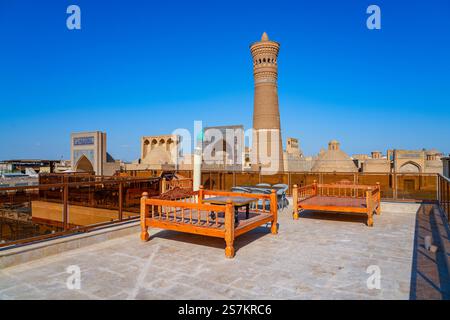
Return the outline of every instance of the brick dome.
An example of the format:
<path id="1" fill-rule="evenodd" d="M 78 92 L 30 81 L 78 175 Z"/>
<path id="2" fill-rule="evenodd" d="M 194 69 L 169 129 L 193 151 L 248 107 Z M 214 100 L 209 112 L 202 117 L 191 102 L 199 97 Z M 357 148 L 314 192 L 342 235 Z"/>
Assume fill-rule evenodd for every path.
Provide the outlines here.
<path id="1" fill-rule="evenodd" d="M 313 166 L 311 171 L 318 172 L 357 172 L 358 170 L 355 164 L 351 158 L 344 152 L 340 148 L 340 144 L 337 140 L 333 140 L 329 142 L 327 151 L 319 153 L 318 157 Z"/>

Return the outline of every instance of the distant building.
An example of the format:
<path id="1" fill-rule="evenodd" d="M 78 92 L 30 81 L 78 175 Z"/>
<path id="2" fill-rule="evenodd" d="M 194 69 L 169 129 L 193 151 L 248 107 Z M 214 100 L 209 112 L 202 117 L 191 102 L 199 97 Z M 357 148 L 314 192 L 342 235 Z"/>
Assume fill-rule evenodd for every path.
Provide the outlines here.
<path id="1" fill-rule="evenodd" d="M 353 160 L 344 152 L 340 148 L 340 144 L 337 140 L 333 140 L 329 142 L 327 151 L 321 151 L 318 156 L 317 160 L 315 160 L 314 164 L 311 171 L 316 172 L 358 172 L 358 169 Z"/>
<path id="2" fill-rule="evenodd" d="M 181 157 L 179 158 L 178 163 L 178 170 L 193 170 L 194 156 L 194 154 L 190 153 L 183 153 Z"/>
<path id="3" fill-rule="evenodd" d="M 370 156 L 366 154 L 356 154 L 352 155 L 352 157 L 355 161 L 356 160 L 361 161 L 362 162 L 368 159 L 370 159 Z"/>
<path id="4" fill-rule="evenodd" d="M 0 188 L 4 187 L 8 187 L 31 186 L 38 185 L 38 175 L 32 168 L 28 168 L 26 173 L 17 172 L 13 173 L 0 173 Z"/>
<path id="5" fill-rule="evenodd" d="M 251 152 L 251 148 L 249 147 L 245 147 L 244 150 L 244 170 L 250 170 L 251 168 L 251 157 L 252 153 Z"/>
<path id="6" fill-rule="evenodd" d="M 361 164 L 360 168 L 361 172 L 378 173 L 442 173 L 443 169 L 443 162 L 441 161 L 442 153 L 435 149 L 427 150 L 404 150 L 394 149 L 387 151 L 387 155 L 384 157 L 380 151 L 373 151 L 370 157 L 365 158 L 359 155 L 356 156 Z"/>
<path id="7" fill-rule="evenodd" d="M 90 132 L 71 133 L 71 167 L 73 171 L 82 172 L 92 172 L 98 175 L 112 176 L 120 169 L 120 161 L 116 161 L 107 151 L 107 138 L 105 133 L 98 131 Z"/>
<path id="8" fill-rule="evenodd" d="M 55 164 L 54 172 L 56 173 L 60 173 L 67 172 L 71 171 L 72 169 L 71 161 L 69 160 L 62 160 L 56 163 Z"/>
<path id="9" fill-rule="evenodd" d="M 244 127 L 241 125 L 232 125 L 228 126 L 205 127 L 203 133 L 203 144 L 202 148 L 203 152 L 203 159 L 202 168 L 211 170 L 215 169 L 239 171 L 243 170 L 245 162 L 245 151 L 244 147 L 245 143 L 244 136 Z"/>
<path id="10" fill-rule="evenodd" d="M 442 174 L 443 170 L 443 164 L 440 158 L 444 155 L 442 153 L 434 149 L 428 150 L 395 150 L 388 150 L 387 154 L 387 158 L 392 162 L 392 167 L 394 172 L 399 173 L 438 173 Z"/>
<path id="11" fill-rule="evenodd" d="M 294 138 L 288 138 L 286 142 L 286 149 L 283 154 L 284 163 L 284 167 L 285 171 L 293 172 L 297 172 L 310 171 L 313 163 L 311 157 L 305 158 L 301 149 L 299 143 L 298 139 Z"/>
<path id="12" fill-rule="evenodd" d="M 443 175 L 448 178 L 450 178 L 450 155 L 449 157 L 445 157 L 441 158 L 441 159 L 443 163 Z"/>
<path id="13" fill-rule="evenodd" d="M 125 170 L 172 170 L 179 169 L 178 164 L 180 160 L 180 136 L 175 134 L 166 135 L 144 136 L 141 139 L 141 155 L 139 159 L 130 164 L 125 165 Z"/>
<path id="14" fill-rule="evenodd" d="M 366 154 L 355 154 L 351 156 L 355 164 L 360 171 L 362 170 L 362 166 L 365 160 L 370 159 L 370 156 Z"/>
<path id="15" fill-rule="evenodd" d="M 0 161 L 0 172 L 6 172 L 4 173 L 12 172 L 10 173 L 17 172 L 25 173 L 27 169 L 32 169 L 36 172 L 47 173 L 53 173 L 56 164 L 60 160 L 54 160 L 32 159 L 16 159 L 14 160 L 8 160 Z"/>
<path id="16" fill-rule="evenodd" d="M 146 136 L 142 137 L 141 142 L 141 164 L 153 166 L 157 169 L 163 165 L 171 165 L 175 166 L 178 161 L 179 135 L 169 134 L 171 135 Z"/>
<path id="17" fill-rule="evenodd" d="M 379 151 L 374 151 L 371 153 L 371 157 L 369 157 L 362 162 L 361 169 L 362 172 L 383 173 L 390 173 L 391 171 L 391 162 L 387 157 L 383 157 L 381 152 Z"/>

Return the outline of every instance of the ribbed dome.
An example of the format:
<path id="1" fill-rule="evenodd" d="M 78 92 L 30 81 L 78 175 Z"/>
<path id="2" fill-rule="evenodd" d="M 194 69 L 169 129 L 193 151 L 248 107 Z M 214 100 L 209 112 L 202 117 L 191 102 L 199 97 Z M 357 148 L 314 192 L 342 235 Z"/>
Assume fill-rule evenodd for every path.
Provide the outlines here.
<path id="1" fill-rule="evenodd" d="M 319 153 L 318 157 L 313 166 L 311 171 L 320 172 L 357 172 L 358 170 L 352 159 L 344 152 L 340 149 L 340 145 L 338 141 L 332 140 L 329 144 L 328 150 L 324 152 Z"/>

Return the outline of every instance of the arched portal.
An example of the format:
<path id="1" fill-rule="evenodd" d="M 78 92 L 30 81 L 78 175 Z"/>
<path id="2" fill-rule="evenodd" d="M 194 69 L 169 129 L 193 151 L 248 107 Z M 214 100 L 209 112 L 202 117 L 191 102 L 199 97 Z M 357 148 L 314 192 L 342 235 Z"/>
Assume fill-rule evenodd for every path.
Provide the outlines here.
<path id="1" fill-rule="evenodd" d="M 405 163 L 400 167 L 399 172 L 404 173 L 420 173 L 420 165 L 414 162 L 410 161 Z"/>
<path id="2" fill-rule="evenodd" d="M 76 166 L 75 171 L 88 172 L 93 172 L 94 170 L 92 164 L 89 160 L 85 155 L 82 155 L 79 159 Z"/>

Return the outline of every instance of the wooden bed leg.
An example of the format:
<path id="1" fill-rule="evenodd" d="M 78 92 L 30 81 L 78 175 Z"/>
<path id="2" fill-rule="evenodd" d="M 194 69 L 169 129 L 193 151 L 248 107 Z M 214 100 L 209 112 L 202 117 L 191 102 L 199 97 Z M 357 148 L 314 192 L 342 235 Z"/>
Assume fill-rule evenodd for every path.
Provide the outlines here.
<path id="1" fill-rule="evenodd" d="M 225 256 L 228 258 L 233 258 L 235 254 L 234 246 L 234 214 L 233 210 L 232 201 L 228 200 L 226 205 L 225 216 L 225 243 L 226 241 Z"/>
<path id="2" fill-rule="evenodd" d="M 277 219 L 278 207 L 277 202 L 277 198 L 276 191 L 274 190 L 271 191 L 270 200 L 270 208 L 271 214 L 273 218 L 271 225 L 271 233 L 273 234 L 277 234 L 278 232 Z"/>
<path id="3" fill-rule="evenodd" d="M 294 219 L 297 220 L 298 220 L 300 216 L 300 212 L 301 214 L 304 210 L 300 208 L 297 208 L 297 209 L 294 215 Z"/>
<path id="4" fill-rule="evenodd" d="M 367 224 L 369 227 L 373 227 L 373 213 L 371 212 L 369 213 L 368 214 Z"/>
<path id="5" fill-rule="evenodd" d="M 144 230 L 142 231 L 141 232 L 141 240 L 145 242 L 149 240 L 150 236 L 147 230 L 149 229 L 147 228 L 146 227 L 144 232 Z"/>
<path id="6" fill-rule="evenodd" d="M 369 187 L 365 193 L 366 193 L 366 198 L 367 216 L 367 225 L 370 227 L 374 226 L 373 225 L 373 214 L 374 210 L 373 203 L 372 189 Z"/>
<path id="7" fill-rule="evenodd" d="M 276 222 L 272 222 L 271 227 L 271 234 L 278 234 L 278 227 Z"/>
<path id="8" fill-rule="evenodd" d="M 228 258 L 233 258 L 235 254 L 233 243 L 233 241 L 230 242 L 226 241 L 225 256 Z"/>
<path id="9" fill-rule="evenodd" d="M 293 187 L 293 205 L 292 203 L 293 211 L 293 218 L 294 220 L 298 220 L 299 216 L 298 213 L 298 186 L 295 184 Z"/>
<path id="10" fill-rule="evenodd" d="M 381 191 L 380 184 L 379 182 L 375 183 L 377 184 L 378 191 L 377 198 L 377 205 L 376 214 L 379 215 L 381 214 Z"/>
<path id="11" fill-rule="evenodd" d="M 146 201 L 148 198 L 148 193 L 144 192 L 142 195 L 141 199 L 140 218 L 141 232 L 140 237 L 142 241 L 148 241 L 150 237 L 148 231 L 148 227 L 146 224 L 146 219 L 149 215 L 148 216 L 149 209 L 147 205 L 146 206 Z"/>

